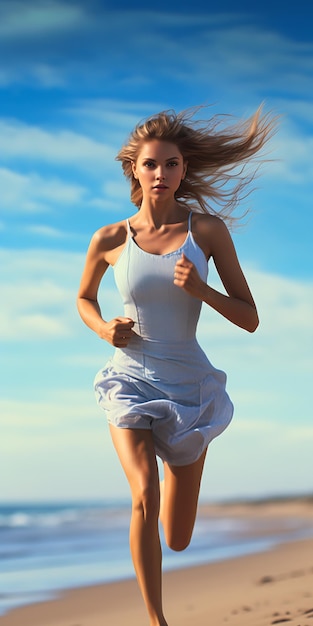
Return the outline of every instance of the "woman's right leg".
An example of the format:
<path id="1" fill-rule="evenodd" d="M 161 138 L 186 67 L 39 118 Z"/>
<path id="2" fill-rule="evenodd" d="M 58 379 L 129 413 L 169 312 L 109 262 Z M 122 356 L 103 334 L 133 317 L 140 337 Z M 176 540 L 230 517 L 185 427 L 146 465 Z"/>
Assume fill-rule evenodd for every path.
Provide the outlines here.
<path id="1" fill-rule="evenodd" d="M 162 607 L 162 586 L 161 581 L 162 573 L 161 569 L 162 557 L 158 525 L 160 499 L 158 470 L 154 446 L 151 431 L 142 429 L 124 429 L 111 426 L 110 429 L 113 442 L 131 489 L 132 501 L 132 513 L 130 529 L 130 547 L 135 570 L 140 589 L 150 617 L 150 626 L 167 626 Z"/>

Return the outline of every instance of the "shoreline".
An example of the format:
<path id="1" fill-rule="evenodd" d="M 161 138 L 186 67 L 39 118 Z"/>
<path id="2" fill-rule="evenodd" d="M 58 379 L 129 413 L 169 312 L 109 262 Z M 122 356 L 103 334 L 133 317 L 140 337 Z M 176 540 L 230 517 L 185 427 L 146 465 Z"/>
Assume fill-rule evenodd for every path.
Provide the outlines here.
<path id="1" fill-rule="evenodd" d="M 199 515 L 210 518 L 225 516 L 236 517 L 240 520 L 255 519 L 259 525 L 256 537 L 263 533 L 265 537 L 276 532 L 281 534 L 284 542 L 265 551 L 164 572 L 164 608 L 170 626 L 207 626 L 211 622 L 216 626 L 264 626 L 286 622 L 292 626 L 313 626 L 313 506 L 312 499 L 289 500 L 209 505 L 200 504 Z M 106 626 L 143 626 L 147 624 L 145 609 L 135 579 L 120 581 L 61 591 L 52 599 L 15 608 L 0 617 L 0 626 Z M 311 533 L 311 538 L 288 541 L 288 526 L 297 523 Z"/>
<path id="2" fill-rule="evenodd" d="M 313 539 L 283 544 L 270 551 L 176 571 L 166 572 L 164 576 L 164 606 L 170 626 L 188 626 L 192 623 L 198 626 L 207 626 L 210 621 L 216 626 L 265 626 L 271 624 L 288 623 L 292 626 L 309 626 L 313 613 Z M 15 609 L 0 619 L 1 626 L 102 626 L 109 624 L 113 626 L 143 626 L 147 624 L 147 619 L 135 579 L 68 591 L 61 595 L 58 599 Z"/>

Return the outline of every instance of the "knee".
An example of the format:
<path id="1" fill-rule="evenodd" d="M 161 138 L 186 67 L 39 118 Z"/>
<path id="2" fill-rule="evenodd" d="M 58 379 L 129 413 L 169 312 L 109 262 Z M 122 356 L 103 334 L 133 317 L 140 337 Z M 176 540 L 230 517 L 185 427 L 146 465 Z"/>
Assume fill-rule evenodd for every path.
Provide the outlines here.
<path id="1" fill-rule="evenodd" d="M 191 536 L 181 536 L 174 534 L 176 535 L 170 536 L 165 536 L 166 543 L 169 548 L 174 551 L 181 552 L 179 551 L 184 551 L 189 545 L 191 540 Z"/>
<path id="2" fill-rule="evenodd" d="M 133 510 L 142 513 L 144 519 L 154 518 L 158 518 L 159 514 L 160 500 L 159 490 L 157 486 L 152 484 L 148 484 L 136 489 L 133 495 Z"/>

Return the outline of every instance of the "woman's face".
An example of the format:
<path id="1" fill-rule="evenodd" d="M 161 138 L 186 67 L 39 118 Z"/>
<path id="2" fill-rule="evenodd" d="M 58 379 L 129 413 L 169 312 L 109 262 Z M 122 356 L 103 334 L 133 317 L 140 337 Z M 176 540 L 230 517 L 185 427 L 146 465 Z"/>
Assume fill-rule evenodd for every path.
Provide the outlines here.
<path id="1" fill-rule="evenodd" d="M 187 165 L 184 161 L 183 157 L 176 144 L 156 139 L 143 143 L 136 162 L 132 164 L 134 177 L 138 179 L 142 189 L 143 197 L 148 196 L 155 199 L 167 199 L 173 197 L 186 173 Z"/>

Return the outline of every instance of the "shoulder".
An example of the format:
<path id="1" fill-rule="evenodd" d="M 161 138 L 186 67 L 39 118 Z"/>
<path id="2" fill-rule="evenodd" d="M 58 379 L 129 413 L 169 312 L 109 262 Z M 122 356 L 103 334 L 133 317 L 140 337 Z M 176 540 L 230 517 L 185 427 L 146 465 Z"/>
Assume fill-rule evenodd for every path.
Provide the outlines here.
<path id="1" fill-rule="evenodd" d="M 192 213 L 192 232 L 195 239 L 204 252 L 207 258 L 213 255 L 216 247 L 221 245 L 226 241 L 230 239 L 229 231 L 224 221 L 220 217 L 208 214 Z"/>
<path id="2" fill-rule="evenodd" d="M 209 234 L 212 232 L 216 233 L 216 232 L 228 230 L 226 225 L 224 221 L 219 217 L 215 215 L 199 213 L 193 212 L 192 217 L 192 229 L 200 233 L 204 233 Z"/>
<path id="3" fill-rule="evenodd" d="M 119 222 L 103 226 L 96 231 L 93 235 L 91 239 L 91 246 L 99 251 L 105 252 L 113 250 L 118 247 L 124 243 L 127 237 L 127 227 L 126 220 L 124 220 Z"/>

